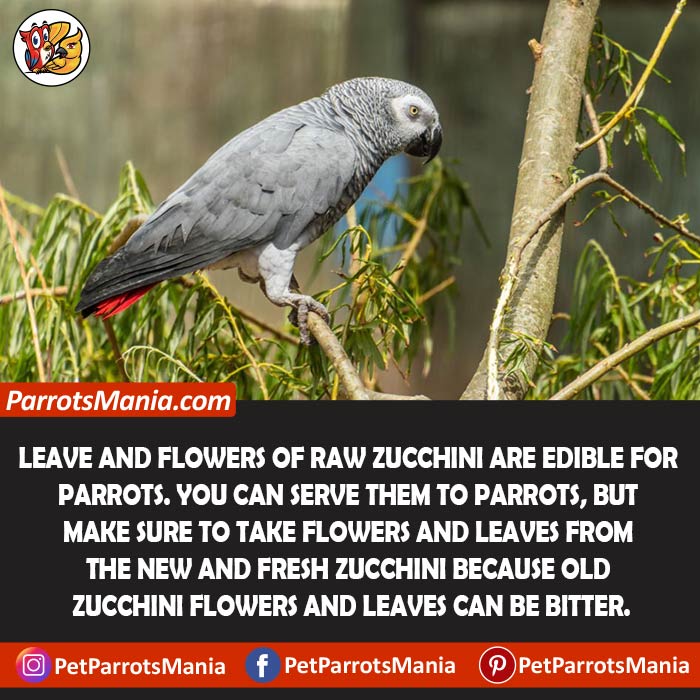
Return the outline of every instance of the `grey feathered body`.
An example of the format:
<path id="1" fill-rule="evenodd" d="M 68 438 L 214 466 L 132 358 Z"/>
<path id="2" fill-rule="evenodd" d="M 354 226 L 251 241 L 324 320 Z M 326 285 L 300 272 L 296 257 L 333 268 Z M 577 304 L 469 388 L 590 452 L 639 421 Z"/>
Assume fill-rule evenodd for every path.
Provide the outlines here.
<path id="1" fill-rule="evenodd" d="M 386 158 L 400 150 L 400 145 L 385 129 L 384 101 L 375 99 L 380 92 L 385 95 L 388 88 L 422 92 L 401 82 L 378 79 L 358 79 L 334 86 L 321 96 L 275 113 L 230 140 L 181 186 L 162 203 L 129 241 L 113 255 L 102 261 L 89 277 L 77 308 L 87 316 L 100 302 L 188 272 L 213 267 L 239 265 L 246 277 L 268 283 L 266 292 L 274 303 L 284 303 L 272 287 L 287 289 L 295 254 L 336 223 L 357 199 Z M 281 278 L 278 286 L 272 278 L 278 265 Z"/>

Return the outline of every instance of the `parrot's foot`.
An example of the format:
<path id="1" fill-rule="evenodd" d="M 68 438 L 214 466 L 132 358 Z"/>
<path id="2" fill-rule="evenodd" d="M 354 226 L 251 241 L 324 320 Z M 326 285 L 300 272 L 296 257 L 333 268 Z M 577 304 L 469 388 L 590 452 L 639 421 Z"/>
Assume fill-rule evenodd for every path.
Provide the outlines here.
<path id="1" fill-rule="evenodd" d="M 326 323 L 330 323 L 330 316 L 325 306 L 312 297 L 304 295 L 298 295 L 295 306 L 290 313 L 288 318 L 291 323 L 299 328 L 300 338 L 301 343 L 305 345 L 310 345 L 315 341 L 308 328 L 308 315 L 309 311 L 316 313 L 323 318 Z"/>

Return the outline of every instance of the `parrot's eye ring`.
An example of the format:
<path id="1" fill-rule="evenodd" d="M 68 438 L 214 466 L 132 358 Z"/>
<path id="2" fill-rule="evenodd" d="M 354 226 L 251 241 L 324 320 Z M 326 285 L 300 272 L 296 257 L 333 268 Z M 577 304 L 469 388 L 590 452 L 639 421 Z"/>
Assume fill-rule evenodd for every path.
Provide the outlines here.
<path id="1" fill-rule="evenodd" d="M 47 27 L 44 27 L 43 30 L 43 35 L 44 41 L 48 41 L 49 37 L 49 31 Z"/>
<path id="2" fill-rule="evenodd" d="M 418 116 L 419 112 L 420 112 L 419 108 L 415 105 L 411 105 L 408 110 L 410 116 L 414 117 Z"/>
<path id="3" fill-rule="evenodd" d="M 32 34 L 32 45 L 36 48 L 38 48 L 40 44 L 40 37 L 37 31 Z"/>

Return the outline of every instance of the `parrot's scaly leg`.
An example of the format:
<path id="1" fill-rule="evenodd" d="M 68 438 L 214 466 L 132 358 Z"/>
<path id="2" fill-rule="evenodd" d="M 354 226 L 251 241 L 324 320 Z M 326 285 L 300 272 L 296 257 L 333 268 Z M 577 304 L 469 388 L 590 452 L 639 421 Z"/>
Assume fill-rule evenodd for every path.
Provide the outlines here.
<path id="1" fill-rule="evenodd" d="M 325 306 L 309 295 L 305 295 L 291 289 L 299 290 L 299 286 L 293 275 L 293 267 L 296 256 L 296 251 L 292 249 L 278 249 L 274 244 L 270 244 L 260 251 L 257 262 L 262 291 L 272 303 L 281 306 L 293 306 L 290 316 L 290 321 L 299 327 L 301 343 L 308 345 L 312 343 L 312 337 L 307 326 L 309 310 L 315 312 L 328 322 L 330 317 Z"/>

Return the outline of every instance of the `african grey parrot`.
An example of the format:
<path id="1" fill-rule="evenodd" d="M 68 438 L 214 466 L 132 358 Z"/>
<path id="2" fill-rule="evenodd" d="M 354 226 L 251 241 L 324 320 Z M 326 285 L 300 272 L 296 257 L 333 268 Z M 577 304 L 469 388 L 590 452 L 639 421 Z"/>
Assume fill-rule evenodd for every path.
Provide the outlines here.
<path id="1" fill-rule="evenodd" d="M 320 96 L 275 113 L 243 132 L 221 147 L 190 179 L 163 201 L 127 243 L 97 265 L 87 280 L 76 309 L 86 316 L 93 313 L 106 318 L 130 306 L 158 282 L 197 270 L 238 267 L 241 279 L 258 283 L 272 304 L 295 307 L 302 343 L 311 342 L 306 322 L 310 309 L 328 319 L 326 308 L 312 297 L 300 293 L 292 272 L 297 253 L 336 223 L 353 204 L 386 159 L 400 152 L 434 159 L 442 144 L 442 131 L 437 112 L 430 98 L 421 89 L 397 80 L 375 77 L 351 79 L 331 87 Z"/>

